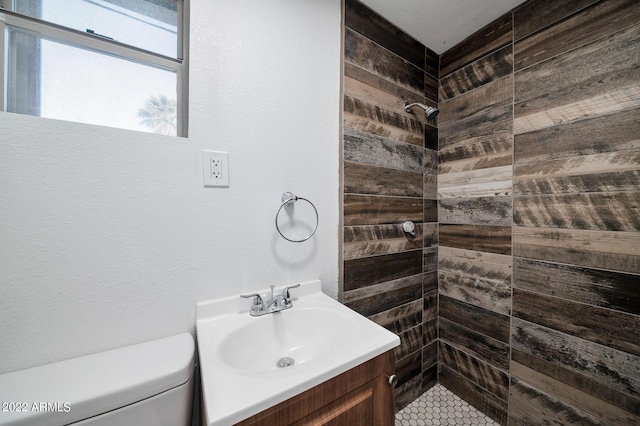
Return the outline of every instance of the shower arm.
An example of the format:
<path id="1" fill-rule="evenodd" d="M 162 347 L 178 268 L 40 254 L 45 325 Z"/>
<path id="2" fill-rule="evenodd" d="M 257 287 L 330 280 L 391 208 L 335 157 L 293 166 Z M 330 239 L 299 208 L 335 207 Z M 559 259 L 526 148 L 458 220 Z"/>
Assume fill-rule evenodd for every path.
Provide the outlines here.
<path id="1" fill-rule="evenodd" d="M 405 103 L 405 111 L 407 112 L 411 112 L 411 108 L 414 106 L 418 106 L 424 109 L 427 120 L 430 120 L 436 118 L 439 113 L 439 109 L 435 107 L 431 107 L 419 102 L 410 103 L 406 102 Z"/>
<path id="2" fill-rule="evenodd" d="M 405 102 L 405 106 L 404 107 L 406 112 L 411 112 L 411 108 L 414 106 L 418 106 L 424 109 L 425 110 L 429 107 L 424 104 L 419 102 L 415 102 L 410 104 L 407 102 Z"/>

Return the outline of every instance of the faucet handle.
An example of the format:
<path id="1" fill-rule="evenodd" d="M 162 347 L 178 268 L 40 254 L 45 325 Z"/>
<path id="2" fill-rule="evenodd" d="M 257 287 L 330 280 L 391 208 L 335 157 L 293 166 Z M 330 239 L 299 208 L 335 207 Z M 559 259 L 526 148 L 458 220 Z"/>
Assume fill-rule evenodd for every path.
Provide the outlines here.
<path id="1" fill-rule="evenodd" d="M 300 287 L 300 283 L 291 286 L 288 286 L 283 289 L 281 294 L 283 299 L 288 302 L 289 302 L 290 296 L 289 290 L 295 288 Z"/>
<path id="2" fill-rule="evenodd" d="M 262 307 L 263 303 L 263 300 L 260 294 L 256 293 L 252 294 L 240 295 L 241 298 L 253 298 L 252 308 L 257 308 Z"/>

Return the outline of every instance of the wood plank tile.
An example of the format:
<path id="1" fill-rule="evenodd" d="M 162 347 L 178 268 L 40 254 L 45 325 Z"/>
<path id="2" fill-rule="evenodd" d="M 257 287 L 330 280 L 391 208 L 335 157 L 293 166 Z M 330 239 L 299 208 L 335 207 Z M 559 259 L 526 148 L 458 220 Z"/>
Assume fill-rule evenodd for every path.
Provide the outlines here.
<path id="1" fill-rule="evenodd" d="M 344 226 L 359 225 L 401 223 L 407 220 L 415 222 L 423 222 L 423 200 L 417 198 L 352 195 L 346 194 L 344 197 Z"/>
<path id="2" fill-rule="evenodd" d="M 574 86 L 598 76 L 606 75 L 612 72 L 630 69 L 637 65 L 640 54 L 640 24 L 628 28 L 606 37 L 596 40 L 577 49 L 572 50 L 522 70 L 515 73 L 515 102 L 519 103 L 530 99 L 537 98 L 543 89 L 546 93 L 552 93 L 566 87 Z M 516 44 L 516 70 L 518 66 L 518 44 Z"/>
<path id="3" fill-rule="evenodd" d="M 568 103 L 547 109 L 546 110 L 517 117 L 514 121 L 514 134 L 524 133 L 552 127 L 565 123 L 579 121 L 593 117 L 609 114 L 640 107 L 640 84 L 632 87 L 620 89 L 586 99 Z"/>
<path id="4" fill-rule="evenodd" d="M 366 286 L 364 286 L 351 290 L 344 290 L 342 303 L 347 303 L 363 299 L 390 291 L 394 289 L 398 289 L 419 286 L 423 283 L 423 278 L 421 274 L 417 274 L 411 276 L 403 277 Z"/>
<path id="5" fill-rule="evenodd" d="M 440 65 L 440 55 L 437 54 L 432 50 L 427 47 L 426 50 L 425 66 L 424 68 L 427 73 L 436 78 L 440 78 L 440 73 L 439 69 Z"/>
<path id="6" fill-rule="evenodd" d="M 482 169 L 491 169 L 512 164 L 512 135 L 504 135 L 504 137 L 496 135 L 492 140 L 476 143 L 463 148 L 457 148 L 447 151 L 444 155 L 439 167 L 440 176 L 451 173 L 463 172 Z M 451 161 L 447 161 L 447 155 L 449 158 L 458 157 L 458 159 Z M 477 153 L 477 158 L 473 155 Z"/>
<path id="7" fill-rule="evenodd" d="M 402 142 L 410 143 L 422 147 L 424 137 L 422 133 L 423 126 L 421 122 L 397 112 L 393 110 L 384 109 L 372 103 L 366 102 L 356 98 L 351 97 L 345 94 L 344 99 L 344 126 L 354 129 Z"/>
<path id="8" fill-rule="evenodd" d="M 471 197 L 506 196 L 511 196 L 512 180 L 512 166 L 508 165 L 504 166 L 479 169 L 461 172 L 446 173 L 438 176 L 438 195 L 441 201 L 443 198 L 460 197 L 466 198 Z"/>
<path id="9" fill-rule="evenodd" d="M 596 193 L 519 196 L 514 198 L 513 202 L 514 224 L 519 226 L 552 227 L 575 229 L 636 232 L 640 230 L 640 192 L 616 192 L 612 193 Z"/>
<path id="10" fill-rule="evenodd" d="M 422 231 L 423 247 L 429 247 L 438 245 L 438 223 L 425 223 L 421 225 Z"/>
<path id="11" fill-rule="evenodd" d="M 425 126 L 424 147 L 428 149 L 438 151 L 438 128 L 427 123 Z"/>
<path id="12" fill-rule="evenodd" d="M 511 226 L 503 226 L 472 225 L 442 224 L 438 227 L 440 232 L 439 239 L 440 246 L 444 246 L 501 254 L 511 254 Z"/>
<path id="13" fill-rule="evenodd" d="M 344 65 L 343 83 L 344 93 L 351 97 L 379 105 L 387 110 L 399 112 L 401 115 L 417 119 L 423 123 L 427 121 L 425 117 L 417 117 L 412 115 L 404 110 L 404 102 L 425 102 L 424 94 L 418 94 L 384 78 L 374 74 L 353 64 L 346 62 Z"/>
<path id="14" fill-rule="evenodd" d="M 511 342 L 512 348 L 543 358 L 576 372 L 587 376 L 617 390 L 638 398 L 640 394 L 640 357 L 621 351 L 572 336 L 518 318 L 512 317 L 512 337 Z"/>
<path id="15" fill-rule="evenodd" d="M 423 274 L 423 293 L 427 293 L 438 290 L 438 274 L 436 270 L 432 272 L 426 273 Z"/>
<path id="16" fill-rule="evenodd" d="M 400 278 L 421 274 L 422 270 L 422 250 L 415 250 L 406 252 L 377 256 L 348 260 L 344 262 L 344 290 L 345 292 Z"/>
<path id="17" fill-rule="evenodd" d="M 413 172 L 346 161 L 343 162 L 344 178 L 344 193 L 369 194 L 391 196 L 422 197 L 423 193 L 423 174 L 420 172 Z"/>
<path id="18" fill-rule="evenodd" d="M 469 145 L 478 145 L 484 141 L 495 141 L 503 139 L 506 135 L 512 137 L 513 119 L 513 104 L 505 105 L 490 106 L 481 114 L 473 115 L 464 119 L 448 124 L 444 124 L 440 123 L 438 128 L 439 140 L 439 152 L 446 148 L 451 149 L 459 149 Z M 476 156 L 480 153 L 486 154 L 490 152 L 499 152 L 495 149 L 486 149 L 479 152 L 477 148 L 471 151 L 475 155 L 467 155 L 460 158 L 466 158 Z M 446 161 L 454 161 L 458 158 L 451 158 Z"/>
<path id="19" fill-rule="evenodd" d="M 360 102 L 353 99 L 345 99 L 345 107 L 343 117 L 344 128 L 349 128 L 374 135 L 386 138 L 399 142 L 404 142 L 418 146 L 421 138 L 416 137 L 414 133 L 410 132 L 364 117 L 351 113 L 346 109 L 351 108 L 359 107 L 358 105 L 354 105 L 353 102 Z"/>
<path id="20" fill-rule="evenodd" d="M 397 412 L 419 397 L 423 393 L 422 386 L 422 375 L 411 376 L 411 379 L 400 385 L 396 386 L 395 391 L 395 411 Z M 396 373 L 398 368 L 396 366 Z"/>
<path id="21" fill-rule="evenodd" d="M 509 75 L 462 94 L 454 98 L 440 102 L 439 106 L 440 110 L 440 114 L 438 118 L 438 127 L 470 117 L 478 115 L 483 115 L 489 110 L 496 107 L 510 105 L 513 101 L 513 75 Z"/>
<path id="22" fill-rule="evenodd" d="M 446 77 L 440 80 L 440 86 L 439 97 L 440 101 L 444 101 L 508 75 L 513 72 L 513 48 L 510 44 L 450 74 Z"/>
<path id="23" fill-rule="evenodd" d="M 434 386 L 438 383 L 438 370 L 437 365 L 434 365 L 429 368 L 423 371 L 422 378 L 422 387 L 424 392 Z"/>
<path id="24" fill-rule="evenodd" d="M 355 0 L 347 0 L 345 3 L 345 26 L 354 30 L 419 67 L 423 68 L 425 64 L 425 46 L 404 32 L 396 26 L 360 2 Z"/>
<path id="25" fill-rule="evenodd" d="M 346 28 L 344 34 L 344 60 L 370 72 L 386 79 L 414 92 L 419 95 L 423 95 L 424 77 L 424 72 L 418 67 L 350 29 Z"/>
<path id="26" fill-rule="evenodd" d="M 426 346 L 433 343 L 437 341 L 438 337 L 438 319 L 432 319 L 434 320 L 423 322 L 423 345 Z"/>
<path id="27" fill-rule="evenodd" d="M 516 166 L 514 190 L 517 195 L 575 193 L 594 192 L 609 192 L 636 191 L 640 186 L 640 149 L 587 155 Z"/>
<path id="28" fill-rule="evenodd" d="M 430 234 L 426 238 L 423 234 L 423 225 L 420 223 L 415 223 L 416 238 L 409 237 L 402 229 L 402 224 L 376 225 L 349 226 L 344 227 L 343 234 L 344 243 L 343 246 L 343 256 L 345 260 L 353 259 L 363 257 L 395 253 L 422 248 L 425 241 L 433 239 L 436 231 L 435 226 L 430 226 L 428 230 Z"/>
<path id="29" fill-rule="evenodd" d="M 423 199 L 423 222 L 431 222 L 433 223 L 438 222 L 438 211 L 437 200 L 433 199 Z"/>
<path id="30" fill-rule="evenodd" d="M 535 64 L 604 37 L 621 28 L 637 24 L 640 20 L 640 8 L 636 0 L 609 0 L 604 2 L 599 2 L 556 24 L 515 43 L 515 69 L 518 70 Z"/>
<path id="31" fill-rule="evenodd" d="M 399 334 L 422 323 L 423 300 L 418 299 L 413 301 L 390 309 L 376 314 L 370 315 L 368 319 L 396 334 Z"/>
<path id="32" fill-rule="evenodd" d="M 444 318 L 440 318 L 439 323 L 439 334 L 440 340 L 479 359 L 503 370 L 507 371 L 509 367 L 509 345 L 498 340 L 459 325 Z"/>
<path id="33" fill-rule="evenodd" d="M 577 266 L 543 262 L 532 260 L 515 258 L 514 263 L 514 287 L 561 298 L 636 315 L 640 315 L 640 275 L 629 274 L 611 271 L 586 268 Z"/>
<path id="34" fill-rule="evenodd" d="M 459 145 L 448 147 L 440 152 L 439 176 L 444 176 L 451 173 L 458 173 L 484 169 L 492 169 L 512 165 L 512 158 L 513 138 L 511 134 L 504 133 L 494 135 L 484 140 L 464 145 Z"/>
<path id="35" fill-rule="evenodd" d="M 479 279 L 486 280 L 510 286 L 511 284 L 513 259 L 511 256 L 442 246 L 438 250 L 439 260 L 439 269 L 452 272 L 475 279 Z"/>
<path id="36" fill-rule="evenodd" d="M 422 325 L 417 325 L 419 326 L 414 327 L 399 334 L 401 342 L 400 346 L 394 348 L 395 359 L 401 359 L 417 351 L 421 351 L 422 349 L 423 333 L 422 329 Z"/>
<path id="37" fill-rule="evenodd" d="M 423 149 L 415 145 L 399 142 L 372 134 L 344 127 L 344 161 L 350 161 L 373 165 L 393 168 L 408 171 L 423 172 L 425 161 L 425 157 Z"/>
<path id="38" fill-rule="evenodd" d="M 640 417 L 640 400 L 629 395 L 611 388 L 588 377 L 543 359 L 512 348 L 512 365 L 514 369 L 519 369 L 521 365 L 539 373 L 541 379 L 546 377 L 564 384 L 576 390 L 577 392 L 592 396 L 624 411 L 628 412 L 635 417 Z M 534 379 L 528 376 L 528 380 L 537 383 Z M 514 376 L 524 378 L 514 371 Z M 540 385 L 540 389 L 548 387 Z"/>
<path id="39" fill-rule="evenodd" d="M 636 149 L 640 148 L 640 126 L 637 118 L 640 111 L 636 109 L 581 121 L 577 123 L 569 123 L 551 128 L 514 136 L 514 157 L 516 165 L 542 161 L 626 150 Z"/>
<path id="40" fill-rule="evenodd" d="M 375 75 L 352 64 L 346 63 L 343 84 L 345 98 L 349 101 L 346 105 L 351 108 L 353 113 L 388 126 L 394 126 L 406 131 L 415 133 L 414 137 L 418 138 L 422 135 L 424 126 L 427 120 L 424 114 L 417 114 L 413 111 L 406 111 L 404 107 L 406 102 L 421 102 L 436 106 L 435 102 L 431 101 L 381 77 Z M 363 108 L 360 104 L 367 106 Z M 375 110 L 376 106 L 380 111 Z"/>
<path id="41" fill-rule="evenodd" d="M 410 286 L 402 288 L 393 289 L 383 294 L 378 294 L 365 298 L 346 303 L 345 305 L 364 316 L 371 316 L 394 308 L 416 300 L 422 296 L 421 286 Z"/>
<path id="42" fill-rule="evenodd" d="M 423 173 L 423 198 L 436 199 L 438 198 L 437 189 L 437 175 L 432 173 Z"/>
<path id="43" fill-rule="evenodd" d="M 452 370 L 445 367 L 440 368 L 439 380 L 441 384 L 466 401 L 477 409 L 502 425 L 507 424 L 507 401 L 501 399 L 487 392 L 483 389 Z"/>
<path id="44" fill-rule="evenodd" d="M 512 196 L 490 196 L 488 197 L 446 198 L 440 199 L 439 204 L 438 216 L 440 219 L 440 223 L 453 224 L 464 224 L 497 225 L 507 226 L 512 224 L 513 209 Z"/>
<path id="45" fill-rule="evenodd" d="M 509 375 L 500 370 L 485 363 L 474 357 L 443 342 L 439 342 L 439 360 L 441 365 L 457 373 L 482 388 L 505 401 L 508 397 L 509 379 Z"/>
<path id="46" fill-rule="evenodd" d="M 513 294 L 513 316 L 597 343 L 637 355 L 640 355 L 640 343 L 637 338 L 640 327 L 640 316 L 627 314 L 545 295 L 515 288 Z M 440 312 L 444 311 L 441 303 Z"/>
<path id="47" fill-rule="evenodd" d="M 514 170 L 515 176 L 519 179 L 523 179 L 541 176 L 567 176 L 593 174 L 597 174 L 611 172 L 636 171 L 640 169 L 640 149 L 629 150 L 601 153 L 541 162 L 531 164 L 517 165 Z"/>
<path id="48" fill-rule="evenodd" d="M 429 247 L 423 249 L 423 272 L 427 273 L 428 272 L 432 272 L 437 271 L 438 260 L 438 256 L 437 247 Z"/>
<path id="49" fill-rule="evenodd" d="M 509 285 L 485 279 L 482 277 L 472 277 L 457 273 L 445 270 L 439 270 L 439 295 L 446 296 L 494 312 L 505 315 L 509 315 L 511 307 L 511 288 Z"/>
<path id="50" fill-rule="evenodd" d="M 512 42 L 512 14 L 509 12 L 470 36 L 441 55 L 440 68 L 440 79 L 446 76 L 450 73 L 474 61 L 479 58 Z"/>
<path id="51" fill-rule="evenodd" d="M 554 396 L 537 389 L 520 380 L 512 378 L 509 401 L 509 420 L 510 424 L 519 425 L 536 426 L 542 424 L 560 424 L 565 425 L 572 424 L 584 426 L 595 426 L 604 424 L 598 418 Z M 536 414 L 534 417 L 532 413 Z"/>
<path id="52" fill-rule="evenodd" d="M 424 83 L 424 92 L 425 98 L 438 104 L 439 99 L 438 86 L 438 79 L 428 74 L 425 74 Z"/>
<path id="53" fill-rule="evenodd" d="M 617 407 L 587 393 L 580 391 L 569 385 L 516 362 L 512 362 L 513 392 L 513 398 L 520 398 L 532 408 L 537 407 L 536 412 L 547 413 L 544 418 L 558 422 L 576 422 L 576 418 L 580 418 L 580 424 L 590 424 L 587 422 L 595 420 L 595 424 L 620 425 L 635 425 L 640 421 L 640 417 Z"/>
<path id="54" fill-rule="evenodd" d="M 635 232 L 599 231 L 566 229 L 558 228 L 536 228 L 513 226 L 513 244 L 514 256 L 569 264 L 625 272 L 640 273 L 640 254 L 637 249 L 640 245 L 640 234 Z"/>
<path id="55" fill-rule="evenodd" d="M 508 315 L 501 314 L 445 296 L 444 294 L 440 294 L 438 310 L 441 318 L 445 318 L 458 324 L 506 343 L 509 343 L 510 327 L 510 319 Z"/>
<path id="56" fill-rule="evenodd" d="M 423 347 L 423 371 L 437 364 L 438 360 L 438 342 L 434 342 L 430 344 Z"/>
<path id="57" fill-rule="evenodd" d="M 517 41 L 524 37 L 557 23 L 568 17 L 597 2 L 599 0 L 573 0 L 569 2 L 559 2 L 556 0 L 536 0 L 526 2 L 521 6 L 514 9 L 514 39 Z"/>
<path id="58" fill-rule="evenodd" d="M 408 356 L 401 359 L 396 359 L 395 368 L 395 373 L 398 378 L 398 384 L 396 385 L 396 389 L 400 388 L 405 384 L 416 377 L 418 377 L 418 382 L 417 386 L 421 387 L 421 377 L 420 377 L 422 368 L 421 357 L 422 351 L 420 350 L 413 353 Z"/>
<path id="59" fill-rule="evenodd" d="M 640 171 L 624 171 L 622 172 L 601 172 L 594 174 L 575 175 L 563 176 L 548 176 L 517 179 L 514 183 L 514 193 L 517 195 L 550 194 L 598 192 L 633 191 L 640 187 Z"/>
<path id="60" fill-rule="evenodd" d="M 437 151 L 429 149 L 424 149 L 424 160 L 423 171 L 426 173 L 437 174 L 438 170 L 438 155 Z"/>
<path id="61" fill-rule="evenodd" d="M 427 322 L 435 320 L 438 318 L 438 301 L 437 290 L 423 295 L 423 321 Z"/>
<path id="62" fill-rule="evenodd" d="M 545 90 L 536 97 L 514 104 L 515 118 L 559 110 L 566 116 L 573 106 L 578 105 L 585 107 L 598 108 L 592 115 L 597 116 L 598 110 L 602 113 L 610 111 L 613 107 L 608 105 L 617 99 L 612 94 L 624 94 L 623 101 L 630 97 L 640 83 L 637 76 L 640 72 L 640 66 L 634 66 L 629 68 L 617 69 L 611 72 L 594 76 L 588 79 L 579 81 L 574 85 L 562 87 L 554 92 Z"/>

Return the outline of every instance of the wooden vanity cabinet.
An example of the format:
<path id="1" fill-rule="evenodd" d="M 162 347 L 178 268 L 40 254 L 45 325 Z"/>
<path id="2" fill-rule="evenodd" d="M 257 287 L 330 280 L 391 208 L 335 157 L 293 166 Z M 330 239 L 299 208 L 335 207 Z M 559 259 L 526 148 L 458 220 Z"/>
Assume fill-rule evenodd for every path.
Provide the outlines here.
<path id="1" fill-rule="evenodd" d="M 236 424 L 242 426 L 320 425 L 333 426 L 392 426 L 394 422 L 394 388 L 389 384 L 388 379 L 394 372 L 394 352 L 390 350 L 315 387 Z"/>

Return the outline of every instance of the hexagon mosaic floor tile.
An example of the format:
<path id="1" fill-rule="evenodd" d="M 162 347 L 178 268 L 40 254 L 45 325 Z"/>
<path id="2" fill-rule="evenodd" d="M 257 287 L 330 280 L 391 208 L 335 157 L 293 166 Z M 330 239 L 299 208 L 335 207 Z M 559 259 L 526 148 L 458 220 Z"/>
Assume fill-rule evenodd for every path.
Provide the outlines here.
<path id="1" fill-rule="evenodd" d="M 395 426 L 428 426 L 445 425 L 449 426 L 458 425 L 481 426 L 498 426 L 498 423 L 489 418 L 462 399 L 441 385 L 438 384 L 431 388 L 396 414 L 395 419 Z"/>

